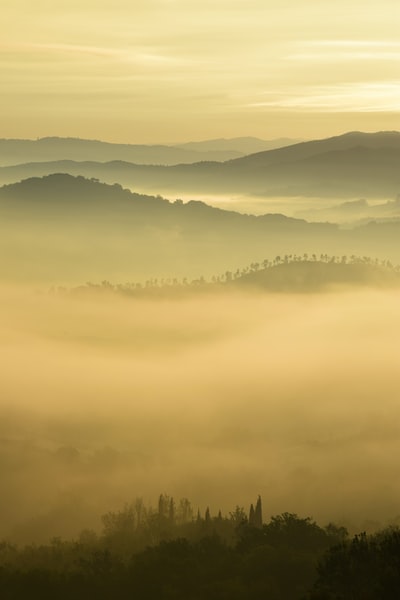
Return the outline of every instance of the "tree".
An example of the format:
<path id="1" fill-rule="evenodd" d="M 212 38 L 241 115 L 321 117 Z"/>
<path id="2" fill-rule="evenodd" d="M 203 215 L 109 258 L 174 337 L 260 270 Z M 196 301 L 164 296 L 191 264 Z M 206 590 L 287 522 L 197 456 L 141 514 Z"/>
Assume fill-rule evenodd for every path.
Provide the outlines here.
<path id="1" fill-rule="evenodd" d="M 310 600 L 359 600 L 393 599 L 399 597 L 400 581 L 400 530 L 396 528 L 391 528 L 369 536 L 364 533 L 357 535 L 350 541 L 345 541 L 329 549 L 318 565 L 318 578 L 309 597 Z"/>
<path id="2" fill-rule="evenodd" d="M 190 502 L 187 498 L 181 498 L 179 501 L 177 515 L 177 519 L 179 523 L 183 524 L 191 521 L 193 517 L 193 509 Z"/>
<path id="3" fill-rule="evenodd" d="M 253 504 L 250 505 L 249 516 L 249 525 L 254 526 L 255 524 L 255 512 Z"/>
<path id="4" fill-rule="evenodd" d="M 230 517 L 230 520 L 237 526 L 248 522 L 248 520 L 245 512 L 243 507 L 239 507 L 237 504 L 234 511 L 229 513 Z"/>
<path id="5" fill-rule="evenodd" d="M 159 497 L 158 506 L 158 514 L 160 518 L 164 517 L 166 513 L 166 500 L 163 494 L 162 493 Z"/>
<path id="6" fill-rule="evenodd" d="M 171 496 L 169 504 L 169 519 L 171 523 L 175 523 L 175 504 L 173 499 Z"/>
<path id="7" fill-rule="evenodd" d="M 262 504 L 261 497 L 259 494 L 257 501 L 254 513 L 254 526 L 258 528 L 262 528 L 263 523 L 262 514 Z"/>

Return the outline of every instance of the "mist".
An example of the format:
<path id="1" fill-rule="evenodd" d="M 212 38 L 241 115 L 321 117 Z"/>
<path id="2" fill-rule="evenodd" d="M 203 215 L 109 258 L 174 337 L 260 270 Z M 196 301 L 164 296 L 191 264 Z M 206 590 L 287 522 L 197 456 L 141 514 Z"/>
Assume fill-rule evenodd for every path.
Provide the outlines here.
<path id="1" fill-rule="evenodd" d="M 313 516 L 322 522 L 335 520 L 355 528 L 371 521 L 385 524 L 398 516 L 399 474 L 398 460 L 400 419 L 397 339 L 399 335 L 399 291 L 351 290 L 311 294 L 274 294 L 234 291 L 149 300 L 106 295 L 51 295 L 44 289 L 32 291 L 32 286 L 1 286 L 1 380 L 0 457 L 4 483 L 0 504 L 0 537 L 20 541 L 43 540 L 55 535 L 74 536 L 83 528 L 100 528 L 100 515 L 139 496 L 153 503 L 161 492 L 191 499 L 195 507 L 209 505 L 212 513 L 231 510 L 237 502 L 247 506 L 257 493 L 263 496 L 265 517 L 286 511 Z"/>

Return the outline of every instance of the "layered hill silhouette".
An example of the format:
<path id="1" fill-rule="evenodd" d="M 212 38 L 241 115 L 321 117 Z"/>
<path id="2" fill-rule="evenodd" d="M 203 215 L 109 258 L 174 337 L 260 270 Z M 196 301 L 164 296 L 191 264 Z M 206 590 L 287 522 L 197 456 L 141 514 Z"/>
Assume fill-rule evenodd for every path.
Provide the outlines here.
<path id="1" fill-rule="evenodd" d="M 190 142 L 177 145 L 176 147 L 204 152 L 217 151 L 224 152 L 229 150 L 239 152 L 246 155 L 291 145 L 302 141 L 290 138 L 279 138 L 271 140 L 265 140 L 253 137 L 239 137 L 229 139 L 221 138 L 196 142 Z"/>
<path id="2" fill-rule="evenodd" d="M 235 148 L 234 144 L 230 147 L 221 150 L 217 148 L 209 150 L 200 146 L 197 148 L 162 145 L 126 144 L 109 143 L 104 141 L 75 138 L 46 137 L 35 140 L 13 139 L 0 139 L 0 165 L 12 165 L 29 162 L 41 162 L 57 160 L 65 160 L 84 161 L 88 159 L 99 162 L 105 162 L 115 160 L 120 160 L 142 164 L 154 164 L 173 165 L 179 163 L 191 163 L 205 160 L 222 161 L 242 156 L 246 153 Z"/>
<path id="3" fill-rule="evenodd" d="M 380 264 L 366 257 L 363 259 L 355 257 L 327 257 L 324 261 L 316 257 L 312 260 L 302 257 L 297 260 L 291 260 L 280 258 L 279 262 L 266 268 L 250 270 L 228 284 L 244 288 L 255 288 L 268 291 L 283 292 L 307 292 L 320 291 L 325 289 L 343 287 L 361 287 L 365 286 L 378 287 L 400 287 L 400 273 L 390 265 Z"/>
<path id="4" fill-rule="evenodd" d="M 103 163 L 92 161 L 58 161 L 35 163 L 0 168 L 0 182 L 7 183 L 33 176 L 42 176 L 57 172 L 63 172 L 97 178 L 106 183 L 118 183 L 140 191 L 150 190 L 164 194 L 180 192 L 191 193 L 242 193 L 272 196 L 308 196 L 346 198 L 362 197 L 373 198 L 395 198 L 400 190 L 400 132 L 363 133 L 353 132 L 344 135 L 316 141 L 304 142 L 283 148 L 266 151 L 223 162 L 201 162 L 168 166 L 135 164 L 123 161 L 114 161 Z"/>
<path id="5" fill-rule="evenodd" d="M 252 137 L 208 140 L 175 145 L 166 145 L 122 144 L 75 138 L 47 137 L 35 140 L 13 139 L 0 139 L 0 166 L 7 166 L 30 162 L 42 162 L 58 160 L 63 160 L 107 162 L 117 160 L 141 164 L 172 165 L 180 163 L 191 163 L 203 161 L 224 161 L 252 153 L 281 147 L 296 142 L 288 138 L 281 138 L 269 141 Z"/>
<path id="6" fill-rule="evenodd" d="M 272 260 L 265 259 L 262 263 L 253 262 L 246 268 L 226 272 L 207 281 L 203 278 L 188 281 L 187 279 L 149 280 L 145 282 L 113 283 L 104 280 L 100 283 L 90 282 L 83 286 L 74 287 L 67 291 L 72 294 L 113 293 L 138 298 L 178 298 L 196 295 L 232 291 L 257 291 L 273 293 L 312 293 L 326 291 L 337 291 L 358 288 L 400 289 L 400 267 L 394 267 L 389 261 L 380 261 L 366 257 L 337 257 L 325 255 L 301 256 L 286 255 Z"/>
<path id="7" fill-rule="evenodd" d="M 351 231 L 340 230 L 336 224 L 322 223 L 311 223 L 277 214 L 254 216 L 214 208 L 202 202 L 168 201 L 159 196 L 146 196 L 133 193 L 118 184 L 111 185 L 66 174 L 54 174 L 41 178 L 34 178 L 0 188 L 0 228 L 2 251 L 0 274 L 1 278 L 40 279 L 57 282 L 64 281 L 101 280 L 105 278 L 122 281 L 152 277 L 173 277 L 177 276 L 206 277 L 286 252 L 300 254 L 324 251 L 336 255 L 371 255 L 400 262 L 400 223 L 370 224 Z"/>
<path id="8" fill-rule="evenodd" d="M 297 211 L 296 216 L 307 220 L 330 221 L 354 225 L 367 223 L 373 220 L 381 222 L 400 219 L 400 194 L 393 200 L 388 200 L 384 202 L 372 203 L 368 202 L 364 199 L 343 202 L 332 206 L 326 206 L 307 210 L 305 209 Z"/>
<path id="9" fill-rule="evenodd" d="M 213 233 L 218 234 L 236 234 L 243 239 L 247 233 L 264 235 L 268 231 L 277 235 L 280 231 L 307 234 L 318 231 L 327 236 L 331 231 L 336 231 L 337 227 L 328 223 L 310 224 L 303 220 L 290 218 L 280 214 L 270 214 L 259 216 L 243 214 L 210 206 L 200 201 L 190 201 L 184 204 L 181 200 L 169 201 L 161 197 L 134 193 L 118 184 L 109 185 L 94 179 L 87 179 L 81 176 L 59 173 L 41 177 L 29 178 L 20 182 L 3 186 L 0 190 L 0 212 L 3 218 L 12 218 L 21 222 L 28 221 L 32 226 L 38 221 L 53 219 L 54 225 L 61 226 L 70 220 L 77 225 L 86 219 L 90 219 L 90 228 L 95 228 L 103 220 L 108 228 L 113 222 L 124 230 L 137 230 L 143 227 L 158 229 L 173 228 L 183 234 L 191 235 L 198 234 L 208 236 Z"/>

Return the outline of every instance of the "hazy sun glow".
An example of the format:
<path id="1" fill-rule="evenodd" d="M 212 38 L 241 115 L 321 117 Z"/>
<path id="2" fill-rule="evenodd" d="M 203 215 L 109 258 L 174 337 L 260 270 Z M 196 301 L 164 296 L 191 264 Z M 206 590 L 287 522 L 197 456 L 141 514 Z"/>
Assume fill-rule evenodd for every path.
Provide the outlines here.
<path id="1" fill-rule="evenodd" d="M 2 72 L 1 108 L 3 117 L 2 137 L 39 137 L 47 135 L 90 137 L 129 142 L 172 142 L 223 136 L 256 135 L 260 137 L 289 136 L 311 137 L 341 133 L 352 123 L 354 128 L 372 131 L 387 128 L 399 111 L 399 90 L 398 62 L 400 55 L 397 26 L 400 15 L 400 5 L 392 0 L 378 3 L 340 0 L 335 2 L 308 0 L 299 3 L 252 0 L 205 2 L 153 0 L 118 0 L 111 4 L 92 0 L 51 2 L 40 0 L 36 2 L 5 0 L 2 5 L 0 64 Z M 259 100 L 266 89 L 270 98 Z"/>

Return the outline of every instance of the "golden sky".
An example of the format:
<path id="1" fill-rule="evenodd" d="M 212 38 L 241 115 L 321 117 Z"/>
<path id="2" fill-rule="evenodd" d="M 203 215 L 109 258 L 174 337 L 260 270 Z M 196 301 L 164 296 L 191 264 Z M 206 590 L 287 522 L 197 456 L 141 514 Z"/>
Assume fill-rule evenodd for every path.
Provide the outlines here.
<path id="1" fill-rule="evenodd" d="M 0 24 L 1 72 L 0 97 L 1 120 L 0 137 L 32 138 L 53 135 L 93 138 L 132 143 L 166 143 L 221 137 L 253 135 L 268 139 L 281 136 L 311 138 L 337 134 L 349 130 L 400 129 L 400 0 L 209 0 L 1 0 Z"/>

